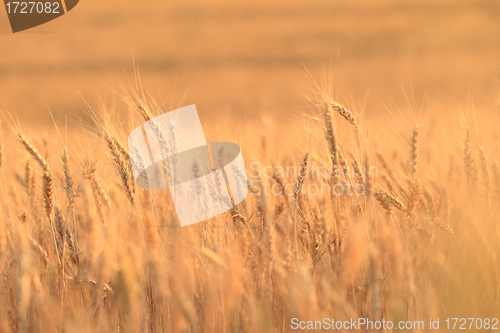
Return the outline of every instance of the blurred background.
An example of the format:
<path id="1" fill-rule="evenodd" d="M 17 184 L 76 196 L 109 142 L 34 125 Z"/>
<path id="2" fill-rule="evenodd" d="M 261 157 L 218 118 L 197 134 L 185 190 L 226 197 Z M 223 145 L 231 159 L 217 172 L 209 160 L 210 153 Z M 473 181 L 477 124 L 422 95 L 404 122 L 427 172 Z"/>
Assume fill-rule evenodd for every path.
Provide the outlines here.
<path id="1" fill-rule="evenodd" d="M 93 104 L 97 95 L 108 101 L 116 100 L 117 110 L 125 109 L 125 104 L 118 99 L 116 93 L 122 93 L 134 76 L 133 60 L 139 67 L 145 88 L 167 109 L 195 103 L 203 120 L 216 114 L 231 114 L 243 120 L 259 120 L 265 112 L 284 122 L 309 111 L 303 94 L 308 94 L 312 85 L 306 71 L 321 82 L 325 65 L 335 67 L 333 78 L 335 96 L 354 110 L 366 101 L 363 111 L 368 118 L 375 118 L 388 109 L 405 106 L 402 85 L 408 93 L 413 90 L 418 106 L 425 99 L 426 105 L 422 112 L 458 111 L 458 105 L 467 101 L 469 90 L 476 107 L 498 107 L 500 52 L 500 2 L 489 0 L 411 0 L 347 1 L 329 0 L 297 1 L 293 0 L 211 1 L 184 0 L 180 1 L 82 0 L 74 10 L 60 18 L 39 27 L 15 34 L 11 32 L 5 9 L 0 9 L 0 112 L 17 112 L 22 122 L 43 124 L 50 121 L 49 108 L 58 121 L 67 115 L 72 119 L 85 118 L 86 101 Z"/>

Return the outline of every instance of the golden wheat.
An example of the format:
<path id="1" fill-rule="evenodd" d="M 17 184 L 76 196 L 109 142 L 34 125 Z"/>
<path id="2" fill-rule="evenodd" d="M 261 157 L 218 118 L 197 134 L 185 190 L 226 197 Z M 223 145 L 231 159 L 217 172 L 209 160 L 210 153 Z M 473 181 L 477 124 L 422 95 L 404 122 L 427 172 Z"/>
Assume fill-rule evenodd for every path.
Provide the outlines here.
<path id="1" fill-rule="evenodd" d="M 470 199 L 460 191 L 475 183 L 474 150 L 470 133 L 465 130 L 465 146 L 462 154 L 428 140 L 425 126 L 414 126 L 401 152 L 397 150 L 397 143 L 385 143 L 375 125 L 371 127 L 375 143 L 368 141 L 362 151 L 352 143 L 359 139 L 351 133 L 351 126 L 334 125 L 334 111 L 358 129 L 365 126 L 364 118 L 356 119 L 348 110 L 333 103 L 324 104 L 317 130 L 327 143 L 308 142 L 307 153 L 287 146 L 273 154 L 243 149 L 247 165 L 257 160 L 267 165 L 260 174 L 253 167 L 232 170 L 239 181 L 245 180 L 249 191 L 247 198 L 228 212 L 195 225 L 182 228 L 178 227 L 175 208 L 168 191 L 145 190 L 135 186 L 132 170 L 144 170 L 145 166 L 135 147 L 125 147 L 120 132 L 132 130 L 161 110 L 145 100 L 133 107 L 137 110 L 128 123 L 97 126 L 95 137 L 101 139 L 102 147 L 91 141 L 83 141 L 74 148 L 47 142 L 51 147 L 42 153 L 23 135 L 17 135 L 18 144 L 3 143 L 3 168 L 8 176 L 4 192 L 9 196 L 9 211 L 3 197 L 0 220 L 0 275 L 4 277 L 0 282 L 0 331 L 54 331 L 108 332 L 112 331 L 191 332 L 288 332 L 292 318 L 319 320 L 324 316 L 342 319 L 359 318 L 413 321 L 422 318 L 443 318 L 451 312 L 456 316 L 494 317 L 500 310 L 497 291 L 498 216 L 499 170 L 492 145 L 479 146 L 480 190 L 468 192 Z M 164 132 L 152 122 L 153 135 L 174 152 L 181 139 L 173 127 Z M 466 177 L 456 177 L 447 163 L 429 156 L 463 157 Z M 343 171 L 338 180 L 314 176 L 320 162 Z M 298 161 L 301 166 L 297 175 L 283 174 L 278 167 Z M 215 183 L 212 189 L 197 187 L 193 193 L 216 196 L 223 185 Z M 351 180 L 364 188 L 365 198 L 346 191 L 333 191 L 352 187 Z M 195 160 L 185 171 L 198 178 L 202 171 Z M 205 209 L 202 198 L 193 198 L 193 209 Z M 254 142 L 257 132 L 252 130 L 243 148 Z M 426 136 L 425 155 L 421 150 L 423 132 Z M 373 166 L 380 167 L 380 175 L 370 173 Z M 12 163 L 5 163 L 5 155 L 15 157 Z M 213 155 L 220 165 L 223 152 Z"/>

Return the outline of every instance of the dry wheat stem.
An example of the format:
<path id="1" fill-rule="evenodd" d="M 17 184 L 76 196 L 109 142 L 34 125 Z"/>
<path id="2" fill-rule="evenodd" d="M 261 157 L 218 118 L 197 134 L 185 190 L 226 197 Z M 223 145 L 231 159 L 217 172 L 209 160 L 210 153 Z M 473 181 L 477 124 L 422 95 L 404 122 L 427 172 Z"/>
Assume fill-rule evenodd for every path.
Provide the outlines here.
<path id="1" fill-rule="evenodd" d="M 299 197 L 300 192 L 303 186 L 305 178 L 307 172 L 308 162 L 309 153 L 307 151 L 302 159 L 302 163 L 296 180 L 294 194 L 295 207 L 294 208 L 294 226 L 295 244 L 295 248 L 297 263 L 298 263 L 299 254 L 298 249 L 297 221 L 296 217 L 297 211 L 297 204 Z"/>
<path id="2" fill-rule="evenodd" d="M 153 117 L 150 111 L 141 104 L 136 104 L 136 107 L 139 113 L 143 118 L 146 121 L 148 121 L 152 119 Z"/>

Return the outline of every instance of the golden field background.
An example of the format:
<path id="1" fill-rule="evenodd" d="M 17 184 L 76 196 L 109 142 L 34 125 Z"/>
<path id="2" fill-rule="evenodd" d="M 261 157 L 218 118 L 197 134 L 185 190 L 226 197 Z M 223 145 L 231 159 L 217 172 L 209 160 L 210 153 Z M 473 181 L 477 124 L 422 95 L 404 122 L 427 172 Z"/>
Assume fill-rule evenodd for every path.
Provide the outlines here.
<path id="1" fill-rule="evenodd" d="M 113 97 L 106 85 L 116 90 L 127 81 L 125 70 L 130 76 L 133 56 L 140 67 L 145 86 L 167 105 L 180 106 L 186 92 L 185 104 L 197 103 L 203 119 L 217 112 L 233 113 L 248 120 L 263 112 L 284 116 L 284 111 L 299 114 L 307 110 L 300 92 L 307 83 L 301 62 L 318 78 L 324 65 L 335 63 L 335 87 L 340 97 L 350 98 L 351 104 L 368 96 L 370 115 L 378 116 L 384 109 L 381 103 L 390 104 L 392 99 L 403 103 L 400 84 L 409 85 L 411 75 L 416 96 L 421 99 L 425 93 L 436 113 L 446 105 L 455 108 L 457 100 L 464 101 L 469 87 L 478 104 L 490 105 L 497 89 L 500 28 L 498 24 L 500 5 L 495 1 L 355 1 L 348 3 L 341 1 L 252 1 L 235 3 L 230 1 L 99 1 L 87 0 L 80 3 L 78 9 L 50 23 L 25 32 L 11 34 L 5 11 L 0 12 L 1 49 L 0 72 L 1 109 L 30 115 L 27 120 L 49 121 L 47 106 L 59 117 L 66 115 L 83 116 L 85 104 L 78 92 L 90 101 L 96 95 Z"/>
<path id="2" fill-rule="evenodd" d="M 0 332 L 289 332 L 292 317 L 307 320 L 362 318 L 411 321 L 424 320 L 428 332 L 428 319 L 460 317 L 492 318 L 500 313 L 499 230 L 500 169 L 498 164 L 500 4 L 494 1 L 326 1 L 180 2 L 86 1 L 59 19 L 26 32 L 11 34 L 4 10 L 0 10 L 0 110 L 2 114 L 0 172 Z M 195 103 L 208 141 L 233 141 L 242 147 L 249 179 L 259 188 L 303 185 L 305 190 L 287 195 L 249 195 L 245 202 L 219 217 L 181 229 L 168 191 L 148 191 L 134 186 L 126 144 L 128 133 L 149 117 L 137 105 L 154 115 Z M 274 178 L 257 178 L 249 164 L 257 161 L 260 167 L 323 166 L 350 170 L 339 178 L 308 173 Z M 362 197 L 315 195 L 306 189 L 325 182 L 329 184 L 363 184 L 367 191 Z M 356 177 L 355 165 L 377 167 L 377 177 Z M 144 98 L 136 85 L 133 61 L 138 65 L 144 88 L 153 96 Z"/>

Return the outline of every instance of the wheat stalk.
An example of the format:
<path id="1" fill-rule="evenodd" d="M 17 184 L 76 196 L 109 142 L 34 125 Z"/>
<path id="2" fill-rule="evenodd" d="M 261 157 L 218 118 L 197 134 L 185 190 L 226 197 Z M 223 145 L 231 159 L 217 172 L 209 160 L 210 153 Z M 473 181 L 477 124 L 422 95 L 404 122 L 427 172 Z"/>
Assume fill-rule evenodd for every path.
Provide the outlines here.
<path id="1" fill-rule="evenodd" d="M 376 191 L 375 196 L 380 203 L 387 212 L 391 212 L 391 207 L 395 207 L 399 210 L 405 213 L 406 209 L 402 202 L 393 195 L 382 189 L 377 186 L 375 186 Z"/>
<path id="2" fill-rule="evenodd" d="M 23 186 L 25 187 L 25 191 L 28 197 L 30 197 L 31 193 L 30 194 L 32 176 L 31 174 L 30 159 L 27 159 L 25 163 L 25 174 L 23 182 Z"/>
<path id="3" fill-rule="evenodd" d="M 150 182 L 149 173 L 146 166 L 141 153 L 139 149 L 133 144 L 130 147 L 130 157 L 131 157 L 130 161 L 132 169 L 136 171 L 140 175 L 144 174 L 143 178 L 144 182 L 146 188 L 150 189 Z"/>
<path id="4" fill-rule="evenodd" d="M 104 217 L 102 213 L 102 204 L 104 204 L 108 212 L 110 211 L 110 206 L 111 206 L 109 198 L 101 182 L 96 174 L 97 166 L 97 162 L 91 163 L 88 160 L 86 163 L 86 170 L 84 173 L 84 177 L 90 181 L 92 189 L 98 210 L 103 218 Z"/>
<path id="5" fill-rule="evenodd" d="M 117 145 L 118 140 L 105 131 L 104 134 L 104 138 L 113 157 L 113 159 L 118 170 L 123 186 L 131 205 L 135 205 L 135 185 L 132 174 L 130 161 L 126 158 L 124 156 L 118 144 Z M 125 152 L 125 156 L 129 156 L 128 152 Z"/>
<path id="6" fill-rule="evenodd" d="M 500 198 L 500 167 L 497 161 L 493 165 L 493 175 L 495 190 L 495 194 L 496 198 Z"/>
<path id="7" fill-rule="evenodd" d="M 450 235 L 455 236 L 453 229 L 449 225 L 438 218 L 436 216 L 433 221 L 437 226 L 450 234 Z"/>
<path id="8" fill-rule="evenodd" d="M 42 180 L 42 194 L 44 199 L 45 211 L 47 216 L 51 221 L 51 215 L 53 210 L 54 202 L 53 178 L 46 160 L 27 139 L 23 135 L 19 133 L 18 137 L 21 142 L 30 155 L 36 160 L 43 171 Z"/>
<path id="9" fill-rule="evenodd" d="M 297 204 L 299 197 L 299 195 L 302 189 L 307 171 L 309 153 L 307 152 L 306 152 L 302 160 L 301 166 L 295 183 L 294 196 L 295 205 L 294 212 L 294 223 L 295 245 L 295 249 L 297 261 L 298 261 L 298 246 L 297 223 L 296 218 L 297 208 Z"/>
<path id="10" fill-rule="evenodd" d="M 468 128 L 466 128 L 465 131 L 464 157 L 464 168 L 466 175 L 468 184 L 475 179 L 475 168 L 474 157 L 472 152 L 471 141 L 470 133 Z"/>
<path id="11" fill-rule="evenodd" d="M 157 140 L 159 147 L 160 153 L 162 157 L 166 175 L 168 184 L 173 184 L 170 165 L 170 157 L 176 154 L 171 154 L 170 148 L 171 146 L 164 132 L 153 117 L 150 112 L 141 105 L 137 105 L 138 111 L 148 123 L 153 132 L 154 135 Z M 171 141 L 174 137 L 175 133 L 171 133 Z"/>
<path id="12" fill-rule="evenodd" d="M 49 219 L 50 220 L 52 212 L 53 212 L 54 204 L 54 195 L 53 180 L 52 176 L 50 172 L 45 172 L 42 177 L 42 192 L 45 204 L 45 210 L 46 214 Z"/>
<path id="13" fill-rule="evenodd" d="M 332 113 L 332 107 L 331 103 L 326 102 L 324 111 L 325 121 L 325 135 L 328 146 L 330 153 L 332 162 L 332 166 L 334 174 L 334 183 L 337 183 L 338 179 L 338 169 L 339 165 L 338 160 L 338 152 L 337 141 L 333 124 Z"/>
<path id="14" fill-rule="evenodd" d="M 63 216 L 60 208 L 56 206 L 55 211 L 55 219 L 54 221 L 57 238 L 57 242 L 59 253 L 61 257 L 61 261 L 64 265 L 64 248 L 66 241 L 67 230 L 67 226 Z"/>
<path id="15" fill-rule="evenodd" d="M 349 166 L 345 157 L 343 151 L 341 144 L 339 142 L 338 147 L 338 158 L 340 167 L 342 171 L 342 173 L 345 179 L 349 182 L 350 182 Z"/>
<path id="16" fill-rule="evenodd" d="M 64 189 L 69 202 L 71 206 L 78 195 L 79 195 L 80 189 L 79 187 L 75 189 L 71 173 L 68 154 L 66 149 L 64 149 L 63 154 L 61 158 L 63 164 L 64 182 Z"/>
<path id="17" fill-rule="evenodd" d="M 3 137 L 1 129 L 1 121 L 0 124 L 0 168 L 2 168 L 3 164 L 3 160 L 4 146 Z"/>
<path id="18" fill-rule="evenodd" d="M 482 179 L 483 185 L 486 195 L 487 201 L 489 206 L 491 202 L 491 196 L 492 192 L 490 171 L 488 158 L 482 146 L 480 146 L 479 149 L 479 159 L 481 164 L 482 174 Z"/>
<path id="19" fill-rule="evenodd" d="M 49 172 L 47 161 L 27 139 L 26 137 L 19 133 L 18 137 L 21 142 L 30 155 L 35 159 L 40 166 L 44 172 Z"/>
<path id="20" fill-rule="evenodd" d="M 416 174 L 418 170 L 419 152 L 419 148 L 418 144 L 419 138 L 419 130 L 418 125 L 415 125 L 410 139 L 410 156 L 411 158 L 410 163 L 411 173 L 414 180 L 416 178 Z"/>
<path id="21" fill-rule="evenodd" d="M 3 135 L 2 126 L 2 122 L 0 119 L 0 171 L 2 179 L 3 186 L 5 194 L 6 202 L 7 203 L 6 208 L 7 215 L 9 215 L 9 209 L 10 205 L 9 200 L 9 195 L 7 191 L 7 186 L 5 178 L 4 167 L 3 168 L 4 154 L 4 148 Z"/>
<path id="22" fill-rule="evenodd" d="M 352 164 L 353 169 L 357 182 L 360 184 L 365 185 L 365 178 L 364 173 L 361 168 L 356 158 L 353 155 Z"/>
<path id="23" fill-rule="evenodd" d="M 302 189 L 307 171 L 309 153 L 306 152 L 302 160 L 301 166 L 299 170 L 299 173 L 296 179 L 294 191 L 294 198 L 296 202 L 298 199 L 299 194 Z"/>
<path id="24" fill-rule="evenodd" d="M 391 194 L 375 185 L 375 191 L 376 189 L 375 198 L 380 204 L 386 212 L 387 217 L 388 219 L 392 218 L 395 222 L 398 228 L 406 248 L 408 252 L 407 242 L 400 225 L 393 212 L 392 209 L 393 206 L 402 211 L 405 211 L 405 208 L 401 202 Z"/>
<path id="25" fill-rule="evenodd" d="M 57 241 L 52 224 L 53 222 L 52 215 L 54 207 L 54 181 L 48 164 L 46 160 L 26 138 L 22 134 L 18 133 L 18 137 L 21 142 L 30 155 L 36 160 L 43 171 L 42 180 L 42 195 L 44 203 L 45 213 L 48 219 L 56 253 L 57 253 L 59 264 L 61 264 Z"/>

